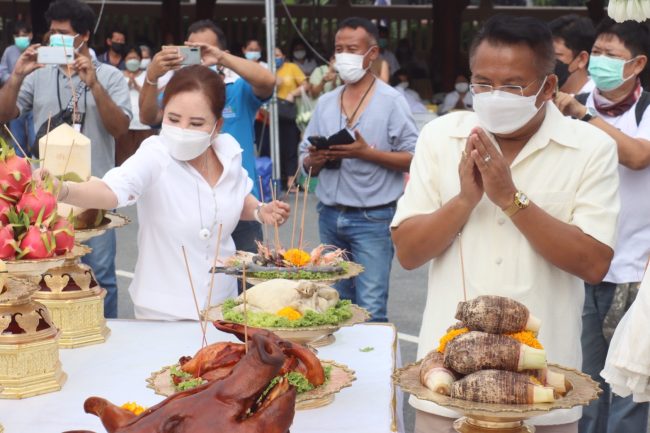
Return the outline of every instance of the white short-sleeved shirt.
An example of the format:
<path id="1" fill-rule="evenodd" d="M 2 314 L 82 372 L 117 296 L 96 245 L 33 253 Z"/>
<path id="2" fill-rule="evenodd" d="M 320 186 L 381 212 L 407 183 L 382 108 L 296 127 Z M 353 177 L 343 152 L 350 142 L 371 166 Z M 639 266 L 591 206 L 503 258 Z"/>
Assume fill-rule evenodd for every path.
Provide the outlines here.
<path id="1" fill-rule="evenodd" d="M 506 296 L 522 302 L 542 321 L 539 339 L 546 349 L 549 362 L 580 369 L 582 360 L 580 341 L 584 288 L 581 280 L 551 264 L 534 250 L 528 241 L 504 213 L 484 195 L 465 225 L 461 234 L 444 253 L 429 263 L 428 292 L 419 340 L 418 359 L 436 347 L 450 325 L 454 323 L 457 303 L 463 299 L 463 278 L 460 245 L 461 240 L 468 299 L 487 294 Z M 546 103 L 546 117 L 541 127 L 520 152 L 510 166 L 515 186 L 526 193 L 534 203 L 558 220 L 574 225 L 604 244 L 613 247 L 618 206 L 618 182 L 616 145 L 609 136 L 591 125 L 564 117 L 552 103 Z M 432 213 L 460 193 L 458 165 L 471 129 L 479 125 L 477 116 L 470 112 L 457 112 L 440 117 L 425 126 L 419 137 L 405 194 L 399 201 L 392 226 L 397 227 L 408 218 Z M 581 408 L 562 410 L 534 419 L 536 424 L 562 424 L 577 421 L 581 415 Z M 431 403 L 411 397 L 411 404 L 418 409 L 449 417 L 458 417 L 456 413 Z"/>
<path id="2" fill-rule="evenodd" d="M 103 179 L 118 197 L 118 208 L 137 203 L 139 221 L 138 238 L 138 255 L 134 278 L 128 290 L 138 311 L 147 311 L 148 315 L 137 319 L 198 319 L 182 251 L 183 245 L 186 251 L 199 307 L 204 308 L 207 304 L 211 276 L 209 270 L 213 264 L 220 223 L 222 230 L 219 258 L 223 259 L 234 255 L 235 247 L 231 235 L 240 219 L 245 199 L 252 189 L 252 182 L 242 167 L 240 146 L 229 134 L 220 134 L 212 146 L 223 167 L 223 172 L 216 185 L 212 188 L 197 171 L 187 163 L 178 161 L 171 157 L 159 136 L 153 136 L 145 140 L 135 154 L 118 167 L 108 172 Z M 236 279 L 223 275 L 217 275 L 213 288 L 211 306 L 237 294 Z M 211 230 L 210 239 L 200 239 L 199 232 L 205 227 Z"/>
<path id="3" fill-rule="evenodd" d="M 621 210 L 618 221 L 618 232 L 614 258 L 604 281 L 620 284 L 641 281 L 650 253 L 650 202 L 647 198 L 648 190 L 650 186 L 650 166 L 640 170 L 634 170 L 619 164 Z M 599 114 L 602 119 L 622 132 L 632 137 L 646 140 L 650 140 L 650 109 L 646 109 L 638 126 L 636 119 L 636 103 L 628 111 L 617 117 L 612 117 Z M 588 107 L 594 107 L 593 91 L 585 102 Z"/>

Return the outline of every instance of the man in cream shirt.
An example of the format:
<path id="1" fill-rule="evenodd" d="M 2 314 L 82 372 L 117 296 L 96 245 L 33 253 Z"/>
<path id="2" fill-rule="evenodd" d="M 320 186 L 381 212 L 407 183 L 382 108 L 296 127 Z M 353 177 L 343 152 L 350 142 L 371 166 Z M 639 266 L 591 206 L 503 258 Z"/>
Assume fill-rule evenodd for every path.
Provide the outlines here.
<path id="1" fill-rule="evenodd" d="M 506 296 L 524 303 L 543 321 L 539 337 L 551 362 L 579 369 L 581 365 L 580 328 L 584 292 L 582 281 L 600 281 L 607 271 L 612 258 L 619 202 L 616 145 L 609 136 L 585 123 L 564 117 L 552 102 L 558 78 L 553 74 L 555 59 L 551 33 L 542 22 L 526 17 L 496 16 L 489 20 L 472 45 L 470 55 L 475 113 L 461 112 L 444 116 L 428 124 L 419 137 L 405 194 L 399 202 L 392 226 L 398 259 L 405 268 L 412 269 L 430 261 L 428 293 L 420 336 L 418 359 L 437 346 L 438 340 L 453 322 L 457 303 L 462 300 L 465 285 L 468 299 L 485 294 Z M 429 402 L 412 398 L 411 403 L 416 409 L 416 432 L 453 432 L 451 424 L 458 414 Z M 581 413 L 580 407 L 535 418 L 539 433 L 575 433 Z"/>

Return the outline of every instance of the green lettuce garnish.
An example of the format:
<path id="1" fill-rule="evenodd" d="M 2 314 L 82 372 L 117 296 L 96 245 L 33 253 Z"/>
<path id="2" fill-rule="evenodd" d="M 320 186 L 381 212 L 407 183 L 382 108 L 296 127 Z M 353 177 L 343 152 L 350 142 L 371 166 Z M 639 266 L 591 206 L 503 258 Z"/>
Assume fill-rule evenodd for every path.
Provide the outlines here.
<path id="1" fill-rule="evenodd" d="M 353 314 L 350 300 L 340 300 L 335 306 L 331 307 L 323 313 L 318 313 L 314 311 L 307 311 L 301 318 L 294 320 L 290 320 L 272 313 L 260 312 L 248 312 L 248 325 L 253 327 L 272 328 L 296 328 L 313 327 L 331 325 L 335 326 L 351 318 Z M 238 323 L 244 323 L 244 314 L 233 310 L 238 305 L 234 299 L 227 299 L 222 306 L 222 313 L 225 320 Z"/>

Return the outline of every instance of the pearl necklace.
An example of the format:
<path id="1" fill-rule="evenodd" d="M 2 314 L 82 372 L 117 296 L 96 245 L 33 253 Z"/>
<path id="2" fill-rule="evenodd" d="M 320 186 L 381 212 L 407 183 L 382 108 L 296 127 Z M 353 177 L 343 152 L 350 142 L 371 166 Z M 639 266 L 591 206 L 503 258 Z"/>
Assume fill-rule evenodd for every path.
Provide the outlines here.
<path id="1" fill-rule="evenodd" d="M 218 214 L 217 203 L 215 195 L 213 188 L 211 188 L 212 196 L 213 197 L 215 210 L 213 218 L 212 224 L 208 227 L 204 224 L 202 216 L 202 210 L 200 193 L 200 189 L 198 181 L 196 182 L 197 192 L 197 196 L 199 207 L 199 211 L 200 223 L 201 227 L 198 233 L 199 238 L 202 240 L 207 240 L 211 238 L 214 229 L 217 223 L 217 216 Z M 204 169 L 207 173 L 207 177 L 209 180 L 209 168 L 207 162 L 208 155 L 206 153 L 206 157 L 204 161 Z"/>

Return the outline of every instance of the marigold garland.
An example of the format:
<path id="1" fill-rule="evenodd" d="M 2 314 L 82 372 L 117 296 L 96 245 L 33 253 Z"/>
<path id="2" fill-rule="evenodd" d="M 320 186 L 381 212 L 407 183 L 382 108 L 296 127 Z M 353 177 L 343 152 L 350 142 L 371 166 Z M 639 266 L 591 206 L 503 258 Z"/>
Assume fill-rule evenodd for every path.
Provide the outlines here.
<path id="1" fill-rule="evenodd" d="M 284 259 L 290 263 L 295 266 L 304 266 L 309 264 L 311 258 L 309 253 L 299 249 L 293 248 L 295 249 L 290 249 L 286 251 L 283 255 Z"/>
<path id="2" fill-rule="evenodd" d="M 144 412 L 147 409 L 142 406 L 139 405 L 135 402 L 127 402 L 121 406 L 121 408 L 131 412 L 137 416 L 138 416 Z"/>

